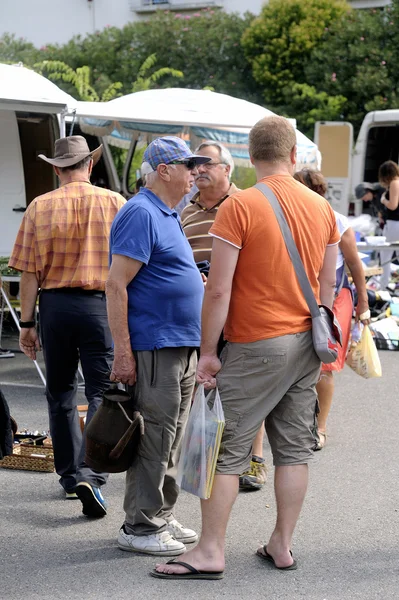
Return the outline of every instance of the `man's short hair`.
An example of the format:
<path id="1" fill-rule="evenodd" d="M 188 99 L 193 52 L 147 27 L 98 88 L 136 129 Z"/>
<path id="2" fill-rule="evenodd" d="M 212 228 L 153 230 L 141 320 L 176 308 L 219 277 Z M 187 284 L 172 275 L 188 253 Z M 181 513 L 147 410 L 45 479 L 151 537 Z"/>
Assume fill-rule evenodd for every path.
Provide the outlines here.
<path id="1" fill-rule="evenodd" d="M 268 116 L 257 122 L 251 130 L 249 134 L 249 153 L 252 158 L 257 161 L 263 161 L 273 163 L 289 161 L 291 152 L 296 143 L 296 135 L 295 130 L 291 124 L 286 118 L 278 116 Z"/>
<path id="2" fill-rule="evenodd" d="M 213 146 L 218 149 L 220 157 L 220 161 L 224 164 L 230 166 L 229 179 L 230 179 L 234 169 L 234 161 L 232 156 L 229 150 L 225 146 L 220 143 L 216 141 L 210 140 L 206 140 L 199 145 L 195 150 L 195 153 L 200 153 L 200 149 Z"/>
<path id="3" fill-rule="evenodd" d="M 62 173 L 79 170 L 86 168 L 89 164 L 92 159 L 90 156 L 85 158 L 77 163 L 68 167 L 59 167 L 59 171 Z"/>

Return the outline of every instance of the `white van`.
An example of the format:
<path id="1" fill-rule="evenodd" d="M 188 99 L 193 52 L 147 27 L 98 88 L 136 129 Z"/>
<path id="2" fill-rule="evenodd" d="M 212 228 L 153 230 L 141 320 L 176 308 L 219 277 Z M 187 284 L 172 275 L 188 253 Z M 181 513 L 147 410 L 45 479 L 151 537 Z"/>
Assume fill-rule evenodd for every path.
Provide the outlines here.
<path id="1" fill-rule="evenodd" d="M 378 181 L 378 171 L 381 164 L 388 160 L 392 160 L 397 164 L 399 157 L 399 110 L 393 109 L 384 111 L 375 111 L 368 113 L 365 117 L 361 126 L 354 150 L 352 162 L 352 193 L 354 193 L 354 189 L 359 183 L 364 182 L 374 183 Z M 356 215 L 360 214 L 362 210 L 362 202 L 355 199 L 355 211 Z"/>
<path id="2" fill-rule="evenodd" d="M 353 144 L 353 126 L 347 122 L 318 122 L 315 126 L 315 141 L 322 155 L 322 171 L 328 182 L 328 198 L 334 209 L 346 215 L 351 213 L 358 217 L 363 211 L 362 201 L 355 198 L 354 189 L 361 182 L 377 183 L 379 166 L 387 160 L 392 160 L 397 163 L 399 158 L 399 110 L 393 109 L 382 111 L 374 111 L 366 114 L 362 124 L 354 148 Z"/>

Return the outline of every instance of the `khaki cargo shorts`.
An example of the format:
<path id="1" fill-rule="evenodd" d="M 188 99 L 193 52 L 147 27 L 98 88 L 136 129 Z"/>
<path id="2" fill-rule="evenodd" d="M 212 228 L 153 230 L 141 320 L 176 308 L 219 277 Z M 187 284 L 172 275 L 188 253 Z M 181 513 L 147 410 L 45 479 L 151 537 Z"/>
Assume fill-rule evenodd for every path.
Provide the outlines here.
<path id="1" fill-rule="evenodd" d="M 315 441 L 317 398 L 315 387 L 319 377 L 321 364 L 313 348 L 311 331 L 299 333 L 250 343 L 227 343 L 221 354 L 222 368 L 217 377 L 217 381 L 226 421 L 216 472 L 222 474 L 240 474 L 249 468 L 252 451 L 252 443 L 262 423 L 266 423 L 266 430 L 273 456 L 274 466 L 305 464 L 312 458 Z"/>

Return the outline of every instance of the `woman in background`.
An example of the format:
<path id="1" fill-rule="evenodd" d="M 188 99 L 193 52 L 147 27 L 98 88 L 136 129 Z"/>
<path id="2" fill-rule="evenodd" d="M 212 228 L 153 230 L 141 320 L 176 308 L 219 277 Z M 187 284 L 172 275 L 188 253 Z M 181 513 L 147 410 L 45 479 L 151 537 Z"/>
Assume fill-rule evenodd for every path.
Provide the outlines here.
<path id="1" fill-rule="evenodd" d="M 381 196 L 381 203 L 385 208 L 384 216 L 385 220 L 384 234 L 387 242 L 395 242 L 399 241 L 399 166 L 394 162 L 390 160 L 385 162 L 380 166 L 378 178 L 381 185 L 386 188 L 386 192 Z M 390 250 L 385 251 L 381 251 L 380 255 L 383 269 L 383 273 L 380 279 L 381 290 L 385 290 L 390 282 L 390 265 L 393 252 Z"/>
<path id="2" fill-rule="evenodd" d="M 320 450 L 325 446 L 327 436 L 326 429 L 328 416 L 332 403 L 334 391 L 334 385 L 333 372 L 341 371 L 344 367 L 350 339 L 351 323 L 353 312 L 353 296 L 345 270 L 346 263 L 357 290 L 358 298 L 356 309 L 356 320 L 366 324 L 370 323 L 370 314 L 363 267 L 358 254 L 354 232 L 350 226 L 347 217 L 334 211 L 341 238 L 339 245 L 336 269 L 336 284 L 333 311 L 337 318 L 342 330 L 342 347 L 340 347 L 337 359 L 334 363 L 322 364 L 320 379 L 316 387 L 317 391 L 320 411 L 318 418 L 318 441 L 314 450 Z M 327 183 L 321 172 L 308 169 L 304 169 L 294 174 L 295 179 L 320 195 L 325 197 L 327 189 Z"/>

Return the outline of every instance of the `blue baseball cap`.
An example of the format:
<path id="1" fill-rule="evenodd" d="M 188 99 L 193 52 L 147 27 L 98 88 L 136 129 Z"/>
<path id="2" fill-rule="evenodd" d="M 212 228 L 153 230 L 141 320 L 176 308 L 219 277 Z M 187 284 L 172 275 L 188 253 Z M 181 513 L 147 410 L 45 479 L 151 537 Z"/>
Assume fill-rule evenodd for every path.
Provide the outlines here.
<path id="1" fill-rule="evenodd" d="M 206 163 L 212 160 L 208 157 L 193 154 L 186 143 L 180 138 L 173 136 L 158 137 L 152 142 L 151 142 L 145 151 L 142 164 L 141 171 L 143 175 L 154 172 L 159 164 L 171 164 L 188 163 L 192 161 L 193 166 Z"/>

